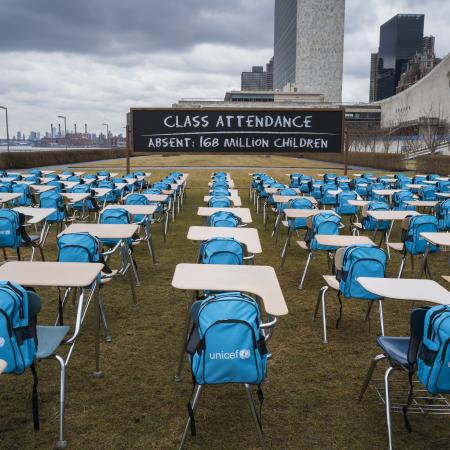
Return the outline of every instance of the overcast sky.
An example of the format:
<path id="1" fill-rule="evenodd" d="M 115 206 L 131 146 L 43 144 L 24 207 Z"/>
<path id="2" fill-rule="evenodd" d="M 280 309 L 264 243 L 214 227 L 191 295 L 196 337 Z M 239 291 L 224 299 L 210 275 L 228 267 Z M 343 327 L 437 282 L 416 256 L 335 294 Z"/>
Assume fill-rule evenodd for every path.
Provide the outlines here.
<path id="1" fill-rule="evenodd" d="M 273 0 L 0 0 L 0 104 L 9 107 L 10 133 L 49 130 L 51 121 L 56 124 L 58 114 L 67 115 L 70 130 L 76 122 L 80 131 L 87 122 L 90 131 L 97 132 L 103 129 L 100 123 L 107 122 L 114 133 L 122 132 L 129 106 L 169 106 L 180 98 L 223 98 L 225 90 L 240 89 L 240 73 L 254 65 L 264 65 L 273 54 Z M 450 0 L 347 0 L 343 100 L 348 101 L 368 101 L 370 53 L 378 49 L 379 26 L 396 13 L 425 13 L 425 33 L 436 35 L 438 56 L 445 56 L 450 50 Z M 0 111 L 0 137 L 6 136 L 2 111 Z"/>

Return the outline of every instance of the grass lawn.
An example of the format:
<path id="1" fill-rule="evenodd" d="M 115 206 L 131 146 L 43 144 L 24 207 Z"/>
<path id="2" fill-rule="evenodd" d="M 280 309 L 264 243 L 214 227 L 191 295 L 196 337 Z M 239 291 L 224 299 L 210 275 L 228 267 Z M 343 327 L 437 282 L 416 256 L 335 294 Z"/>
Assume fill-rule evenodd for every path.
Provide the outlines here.
<path id="1" fill-rule="evenodd" d="M 66 436 L 70 449 L 172 449 L 178 446 L 187 414 L 186 404 L 191 394 L 192 386 L 188 365 L 184 366 L 182 383 L 174 380 L 187 294 L 170 287 L 176 263 L 195 261 L 198 245 L 185 239 L 190 225 L 203 225 L 204 221 L 195 211 L 203 202 L 211 170 L 190 171 L 187 197 L 181 213 L 170 227 L 167 245 L 163 243 L 160 226 L 154 226 L 154 240 L 158 263 L 153 267 L 144 245 L 134 248 L 142 284 L 138 289 L 139 309 L 132 308 L 127 278 L 114 280 L 101 290 L 113 338 L 112 343 L 101 343 L 102 380 L 93 378 L 94 360 L 93 307 L 89 312 L 67 372 L 66 419 Z M 364 319 L 366 302 L 346 301 L 340 329 L 336 330 L 334 324 L 338 316 L 338 303 L 333 293 L 328 296 L 329 344 L 323 345 L 321 339 L 321 321 L 312 322 L 312 309 L 322 282 L 321 275 L 328 273 L 325 257 L 320 254 L 314 259 L 303 292 L 296 289 L 307 256 L 292 242 L 284 270 L 279 271 L 280 253 L 285 234 L 281 234 L 281 242 L 275 247 L 268 227 L 265 231 L 261 219 L 252 209 L 253 225 L 259 229 L 263 253 L 256 256 L 256 264 L 275 266 L 290 313 L 279 320 L 271 345 L 274 357 L 269 366 L 268 379 L 264 386 L 263 425 L 268 449 L 381 449 L 387 446 L 384 408 L 373 390 L 369 390 L 361 404 L 356 403 L 359 389 L 371 358 L 378 352 L 375 340 L 380 327 L 375 307 L 370 326 Z M 57 435 L 59 374 L 56 362 L 45 361 L 38 365 L 41 421 L 41 432 L 33 432 L 31 409 L 31 376 L 0 376 L 0 449 L 49 449 Z M 243 386 L 206 387 L 197 412 L 197 438 L 188 437 L 187 449 L 257 449 L 258 442 Z M 414 432 L 407 434 L 401 414 L 393 414 L 394 441 L 397 449 L 449 448 L 449 421 L 444 417 L 410 417 Z M 220 156 L 213 164 L 288 166 L 303 168 L 314 175 L 322 167 L 332 165 L 291 158 L 238 157 Z M 394 335 L 408 334 L 410 302 L 384 302 L 386 333 Z M 211 158 L 195 156 L 165 158 L 151 157 L 133 159 L 133 165 L 211 165 Z M 39 289 L 44 302 L 39 323 L 53 323 L 58 297 L 55 289 Z M 245 206 L 251 206 L 248 196 L 250 178 L 246 170 L 233 170 L 232 176 Z M 444 254 L 432 257 L 435 276 L 447 273 L 447 260 Z M 55 233 L 53 229 L 45 246 L 48 260 L 55 260 Z M 390 277 L 397 273 L 400 259 L 396 255 L 388 265 Z M 287 180 L 285 169 L 268 172 L 280 180 Z M 170 171 L 155 170 L 152 177 L 155 182 Z M 67 317 L 73 316 L 74 308 L 68 304 Z M 111 165 L 123 166 L 123 161 L 113 161 Z M 93 162 L 82 167 L 101 167 Z M 409 264 L 406 276 L 413 277 Z"/>

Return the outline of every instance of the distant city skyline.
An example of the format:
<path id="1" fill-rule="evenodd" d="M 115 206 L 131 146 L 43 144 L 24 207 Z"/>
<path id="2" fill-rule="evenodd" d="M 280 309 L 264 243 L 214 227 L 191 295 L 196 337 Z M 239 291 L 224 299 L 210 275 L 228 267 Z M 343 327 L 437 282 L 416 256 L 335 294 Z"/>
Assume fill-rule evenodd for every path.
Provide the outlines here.
<path id="1" fill-rule="evenodd" d="M 57 115 L 67 116 L 67 123 L 88 124 L 90 131 L 97 134 L 103 131 L 102 123 L 107 122 L 114 135 L 124 131 L 125 115 L 131 106 L 169 106 L 182 97 L 206 97 L 223 98 L 224 92 L 239 89 L 241 72 L 252 66 L 265 64 L 273 54 L 274 0 L 184 1 L 129 0 L 125 12 L 123 3 L 116 0 L 96 0 L 96 14 L 92 14 L 92 2 L 80 0 L 75 4 L 64 2 L 36 2 L 32 0 L 3 0 L 0 5 L 0 104 L 8 107 L 11 136 L 19 130 L 27 135 L 32 131 L 43 133 L 50 129 L 50 123 L 58 123 Z M 379 26 L 397 14 L 426 14 L 424 34 L 436 36 L 436 56 L 443 57 L 450 51 L 450 28 L 447 23 L 450 12 L 450 4 L 442 0 L 379 0 L 368 7 L 366 0 L 347 0 L 344 63 L 343 101 L 368 101 L 370 62 L 370 54 L 378 48 Z M 4 111 L 0 110 L 0 139 L 6 136 Z"/>

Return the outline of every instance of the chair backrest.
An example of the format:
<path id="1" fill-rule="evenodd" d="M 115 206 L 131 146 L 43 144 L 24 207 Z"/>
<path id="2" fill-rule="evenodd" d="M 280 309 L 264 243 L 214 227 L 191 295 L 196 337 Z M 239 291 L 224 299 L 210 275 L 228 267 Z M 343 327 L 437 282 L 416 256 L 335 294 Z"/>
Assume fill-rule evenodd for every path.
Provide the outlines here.
<path id="1" fill-rule="evenodd" d="M 218 196 L 214 195 L 216 196 L 212 196 L 208 202 L 208 206 L 211 207 L 231 207 L 231 201 L 228 197 L 224 196 Z"/>
<path id="2" fill-rule="evenodd" d="M 450 199 L 446 199 L 438 203 L 436 207 L 438 221 L 438 225 L 440 230 L 443 231 L 450 229 Z"/>
<path id="3" fill-rule="evenodd" d="M 58 245 L 58 262 L 82 262 L 84 263 L 101 262 L 101 245 L 99 240 L 88 233 L 67 233 L 58 238 L 57 247 Z"/>
<path id="4" fill-rule="evenodd" d="M 47 220 L 52 221 L 62 221 L 64 218 L 64 202 L 63 198 L 60 193 L 56 192 L 56 190 L 50 190 L 52 191 L 43 192 L 40 196 L 40 208 L 53 208 L 57 210 L 48 217 L 47 216 Z"/>
<path id="5" fill-rule="evenodd" d="M 20 214 L 16 211 L 4 208 L 0 208 L 0 248 L 18 248 L 22 243 L 20 232 Z"/>
<path id="6" fill-rule="evenodd" d="M 438 219 L 433 215 L 423 215 L 409 216 L 404 219 L 402 223 L 402 240 L 405 246 L 405 250 L 409 253 L 416 255 L 424 253 L 428 242 L 421 236 L 422 232 L 439 232 L 438 223 Z M 429 244 L 429 252 L 435 252 L 439 250 L 439 247 Z"/>
<path id="7" fill-rule="evenodd" d="M 16 193 L 20 193 L 22 195 L 15 201 L 21 206 L 29 206 L 32 204 L 31 197 L 30 189 L 28 185 L 26 184 L 14 184 L 12 187 L 12 192 Z"/>
<path id="8" fill-rule="evenodd" d="M 225 211 L 217 211 L 208 218 L 208 226 L 219 227 L 237 227 L 242 223 L 239 217 L 235 215 L 231 212 Z"/>
<path id="9" fill-rule="evenodd" d="M 360 283 L 357 281 L 358 277 L 375 277 L 379 278 L 385 276 L 387 259 L 386 254 L 381 248 L 373 245 L 356 245 L 336 250 L 335 263 L 337 273 L 336 277 L 340 283 L 340 291 L 345 297 L 372 300 L 377 299 L 380 297 L 371 293 L 362 287 Z"/>
<path id="10" fill-rule="evenodd" d="M 188 340 L 187 351 L 192 354 L 191 363 L 192 374 L 197 384 L 210 384 L 241 383 L 260 384 L 264 379 L 266 374 L 267 350 L 260 328 L 261 321 L 259 307 L 256 301 L 245 294 L 236 292 L 226 292 L 213 295 L 194 303 L 192 308 L 193 330 Z"/>
<path id="11" fill-rule="evenodd" d="M 0 343 L 0 359 L 6 361 L 7 365 L 4 373 L 9 373 L 22 374 L 34 361 L 36 354 L 37 345 L 36 332 L 36 316 L 40 308 L 29 308 L 28 292 L 21 286 L 0 280 Z"/>
<path id="12" fill-rule="evenodd" d="M 431 394 L 444 393 L 450 392 L 450 352 L 446 350 L 450 341 L 450 307 L 440 305 L 431 308 L 425 313 L 422 340 L 417 360 L 418 366 L 418 378 L 424 385 Z"/>
<path id="13" fill-rule="evenodd" d="M 233 238 L 211 238 L 201 244 L 199 262 L 202 264 L 219 264 L 242 265 L 245 254 L 244 246 L 239 242 Z"/>

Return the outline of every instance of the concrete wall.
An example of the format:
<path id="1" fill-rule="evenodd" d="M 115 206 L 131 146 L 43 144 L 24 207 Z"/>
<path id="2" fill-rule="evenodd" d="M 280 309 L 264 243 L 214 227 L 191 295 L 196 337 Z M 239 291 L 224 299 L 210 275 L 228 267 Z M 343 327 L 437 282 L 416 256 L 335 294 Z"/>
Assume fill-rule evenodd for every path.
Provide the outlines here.
<path id="1" fill-rule="evenodd" d="M 394 96 L 382 101 L 376 103 L 381 106 L 381 127 L 389 127 L 402 122 L 412 121 L 424 116 L 427 117 L 433 116 L 438 117 L 438 113 L 444 120 L 450 121 L 450 53 L 441 63 L 426 76 L 418 82 L 406 90 Z"/>
<path id="2" fill-rule="evenodd" d="M 326 102 L 342 102 L 342 94 L 343 60 L 344 40 L 345 0 L 298 0 L 297 23 L 297 48 L 296 81 L 300 93 L 323 94 Z"/>

